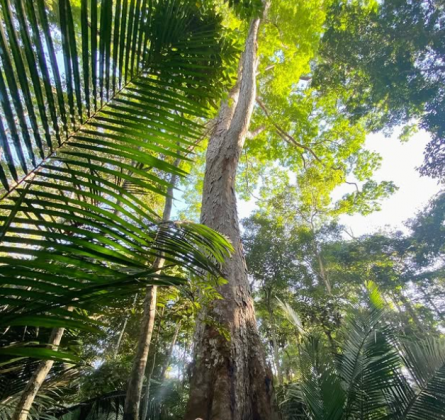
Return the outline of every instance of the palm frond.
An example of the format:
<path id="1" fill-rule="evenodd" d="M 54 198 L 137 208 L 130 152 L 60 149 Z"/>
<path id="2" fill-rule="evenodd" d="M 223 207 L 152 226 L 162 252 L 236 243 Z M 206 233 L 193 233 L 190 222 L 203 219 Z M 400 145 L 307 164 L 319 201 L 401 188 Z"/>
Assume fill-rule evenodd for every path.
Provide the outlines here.
<path id="1" fill-rule="evenodd" d="M 178 284 L 183 278 L 166 276 L 151 267 L 154 259 L 162 254 L 171 265 L 179 265 L 197 273 L 210 272 L 218 276 L 218 266 L 231 247 L 226 240 L 208 229 L 192 223 L 172 223 L 160 226 L 158 216 L 139 193 L 124 188 L 125 181 L 155 195 L 165 195 L 168 188 L 167 174 L 185 176 L 184 172 L 169 161 L 187 155 L 189 147 L 201 136 L 200 119 L 208 115 L 209 104 L 217 98 L 227 79 L 222 61 L 236 51 L 222 40 L 220 19 L 212 8 L 200 8 L 193 2 L 182 0 L 129 1 L 125 0 L 61 0 L 46 3 L 42 0 L 0 0 L 0 56 L 2 67 L 0 78 L 0 140 L 3 153 L 0 162 L 0 180 L 4 188 L 0 206 L 2 226 L 0 230 L 0 284 L 1 326 L 26 325 L 53 327 L 86 328 L 89 322 L 78 310 L 93 308 L 98 301 L 151 284 Z M 68 305 L 79 309 L 67 311 Z"/>
<path id="2" fill-rule="evenodd" d="M 397 345 L 398 341 L 389 324 L 384 321 L 384 305 L 375 284 L 368 284 L 368 308 L 357 308 L 345 326 L 344 331 L 345 340 L 333 364 L 332 357 L 325 349 L 319 336 L 312 334 L 305 335 L 299 348 L 299 361 L 301 380 L 289 395 L 287 403 L 302 404 L 309 418 L 320 420 L 324 419 L 335 420 L 365 419 L 372 420 L 392 418 L 392 414 L 409 402 L 413 394 L 406 394 L 411 390 L 402 372 L 402 361 Z M 396 400 L 396 392 L 404 402 Z"/>
<path id="3" fill-rule="evenodd" d="M 296 311 L 286 302 L 281 301 L 279 298 L 277 298 L 279 305 L 283 311 L 286 317 L 291 324 L 295 326 L 296 329 L 298 334 L 302 335 L 306 334 L 305 333 L 300 317 Z"/>
<path id="4" fill-rule="evenodd" d="M 56 418 L 62 420 L 105 420 L 111 418 L 115 419 L 122 418 L 125 400 L 125 392 L 118 390 L 91 399 L 69 407 L 65 407 L 48 411 L 53 419 Z"/>
<path id="5" fill-rule="evenodd" d="M 112 392 L 107 393 L 68 407 L 59 408 L 55 408 L 47 410 L 47 415 L 62 420 L 101 420 L 122 418 L 125 402 L 125 392 L 117 390 Z M 161 382 L 153 380 L 150 384 L 150 399 L 148 411 L 148 419 L 155 420 L 172 417 L 172 413 L 175 405 L 186 404 L 183 400 L 185 394 L 180 392 L 181 385 L 173 381 Z"/>
<path id="6" fill-rule="evenodd" d="M 306 420 L 308 417 L 305 410 L 304 400 L 299 382 L 292 382 L 292 383 L 281 386 L 276 390 L 277 398 L 279 404 L 280 410 L 286 420 L 299 420 L 303 419 Z"/>
<path id="7" fill-rule="evenodd" d="M 54 419 L 49 413 L 59 406 L 63 396 L 72 395 L 78 383 L 78 380 L 82 373 L 78 368 L 61 363 L 56 363 L 53 367 L 51 374 L 43 383 L 36 398 L 29 414 L 29 418 Z M 19 371 L 14 371 L 15 375 L 4 375 L 0 376 L 0 419 L 9 420 L 14 412 L 17 404 L 20 400 L 21 394 L 32 374 L 35 368 L 39 365 L 38 361 L 27 360 L 26 364 L 18 363 Z"/>
<path id="8" fill-rule="evenodd" d="M 445 419 L 445 343 L 443 339 L 437 338 L 429 338 L 418 342 L 404 340 L 401 344 L 402 355 L 405 367 L 410 371 L 410 380 L 400 380 L 397 387 L 394 391 L 394 396 L 400 404 L 393 404 L 394 412 L 394 418 L 416 420 L 431 418 L 438 419 Z"/>
<path id="9" fill-rule="evenodd" d="M 336 373 L 334 364 L 330 363 L 328 353 L 324 347 L 322 341 L 318 335 L 307 336 L 302 344 L 300 351 L 300 363 L 302 374 L 301 393 L 308 416 L 312 419 L 329 420 L 335 420 L 343 418 L 345 395 L 340 379 Z"/>

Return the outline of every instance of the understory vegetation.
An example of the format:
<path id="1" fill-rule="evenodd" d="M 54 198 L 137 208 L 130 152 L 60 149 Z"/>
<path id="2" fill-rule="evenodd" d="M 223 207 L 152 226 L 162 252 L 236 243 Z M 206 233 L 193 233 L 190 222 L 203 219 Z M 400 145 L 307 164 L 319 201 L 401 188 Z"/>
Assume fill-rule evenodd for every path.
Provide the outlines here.
<path id="1" fill-rule="evenodd" d="M 378 211 L 399 188 L 389 179 L 381 181 L 376 175 L 383 162 L 378 152 L 367 149 L 367 136 L 376 133 L 387 134 L 386 142 L 427 141 L 419 176 L 434 178 L 441 187 L 445 174 L 445 2 L 441 0 L 0 0 L 0 399 L 0 420 L 165 420 L 170 419 L 199 420 L 445 420 L 445 190 L 441 190 L 397 228 L 388 227 L 356 236 L 347 225 L 347 216 L 366 216 Z M 239 220 L 236 202 L 253 207 L 248 217 Z"/>

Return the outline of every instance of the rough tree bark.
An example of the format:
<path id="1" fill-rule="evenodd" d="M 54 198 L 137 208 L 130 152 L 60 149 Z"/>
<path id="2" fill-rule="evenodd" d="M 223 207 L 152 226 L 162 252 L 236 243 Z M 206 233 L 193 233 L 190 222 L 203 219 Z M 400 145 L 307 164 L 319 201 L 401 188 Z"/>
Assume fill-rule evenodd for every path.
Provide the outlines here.
<path id="1" fill-rule="evenodd" d="M 249 288 L 246 266 L 241 243 L 235 192 L 235 179 L 239 160 L 244 144 L 254 106 L 256 94 L 257 44 L 260 20 L 256 18 L 251 22 L 243 54 L 240 62 L 237 85 L 231 91 L 229 100 L 221 108 L 215 128 L 210 138 L 207 153 L 202 205 L 201 222 L 206 225 L 229 237 L 235 249 L 234 255 L 224 264 L 223 273 L 228 282 L 218 289 L 224 299 L 215 301 L 212 307 L 208 308 L 202 318 L 211 316 L 217 323 L 199 322 L 195 334 L 195 354 L 190 393 L 185 419 L 192 420 L 199 418 L 206 420 L 270 420 L 274 418 L 272 406 L 272 374 L 266 364 L 263 347 L 258 334 L 252 297 Z M 219 329 L 218 324 L 230 334 L 230 340 L 226 339 Z"/>
<path id="2" fill-rule="evenodd" d="M 52 360 L 47 360 L 41 362 L 26 386 L 17 405 L 11 420 L 27 420 L 28 414 L 38 392 L 52 367 L 54 363 Z M 64 332 L 64 328 L 53 328 L 48 344 L 52 348 L 59 346 Z"/>
<path id="3" fill-rule="evenodd" d="M 157 301 L 157 286 L 152 286 L 148 288 L 144 301 L 144 310 L 138 343 L 126 394 L 124 409 L 124 420 L 138 420 L 140 411 L 141 400 L 143 384 L 147 362 L 155 320 L 156 307 Z M 166 222 L 170 220 L 173 197 L 173 189 L 176 182 L 176 175 L 172 175 L 170 182 L 171 186 L 168 190 L 163 215 L 163 221 Z M 159 271 L 164 265 L 165 260 L 159 257 L 155 262 L 153 268 Z M 174 163 L 175 167 L 179 165 L 179 159 Z M 147 384 L 147 394 L 149 391 L 149 384 Z"/>

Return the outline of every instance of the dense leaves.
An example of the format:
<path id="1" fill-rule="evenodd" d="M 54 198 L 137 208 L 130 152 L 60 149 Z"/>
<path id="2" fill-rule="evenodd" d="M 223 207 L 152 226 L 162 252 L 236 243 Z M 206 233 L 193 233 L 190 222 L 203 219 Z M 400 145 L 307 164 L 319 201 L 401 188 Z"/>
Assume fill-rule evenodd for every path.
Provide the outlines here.
<path id="1" fill-rule="evenodd" d="M 153 336 L 148 359 L 143 394 L 149 390 L 148 419 L 183 418 L 189 388 L 196 319 L 202 307 L 219 298 L 219 267 L 232 248 L 224 238 L 203 226 L 186 221 L 162 223 L 159 213 L 172 182 L 182 176 L 188 208 L 176 206 L 185 220 L 196 218 L 199 207 L 206 137 L 212 132 L 216 105 L 227 97 L 250 18 L 263 12 L 262 1 L 114 0 L 0 0 L 0 179 L 3 189 L 0 204 L 0 418 L 9 420 L 23 390 L 38 366 L 38 358 L 55 360 L 29 414 L 34 418 L 95 419 L 121 415 L 144 310 L 143 289 L 148 285 L 160 285 Z M 243 223 L 243 241 L 260 331 L 275 378 L 281 411 L 285 419 L 444 419 L 445 356 L 443 339 L 444 313 L 444 193 L 437 195 L 424 210 L 407 222 L 406 232 L 383 231 L 355 238 L 339 222 L 340 215 L 367 214 L 379 210 L 382 200 L 397 190 L 392 181 L 376 182 L 372 177 L 382 162 L 377 153 L 364 148 L 367 133 L 406 124 L 401 137 L 405 141 L 418 125 L 433 134 L 422 173 L 440 178 L 443 174 L 443 1 L 273 0 L 260 29 L 257 98 L 236 181 L 237 194 L 245 200 L 256 199 L 256 210 Z M 67 328 L 60 346 L 47 346 L 51 328 Z M 227 332 L 211 319 L 203 319 L 228 338 Z M 167 261 L 162 271 L 156 268 L 161 255 Z"/>
<path id="2" fill-rule="evenodd" d="M 379 296 L 376 288 L 370 285 L 370 300 L 366 309 L 355 309 L 353 317 L 345 324 L 345 339 L 336 358 L 329 354 L 318 336 L 309 334 L 305 336 L 299 345 L 300 350 L 298 362 L 301 374 L 300 380 L 290 385 L 285 391 L 282 405 L 289 419 L 305 418 L 314 419 L 407 419 L 444 418 L 443 387 L 443 371 L 445 367 L 445 348 L 443 340 L 435 338 L 417 341 L 408 341 L 398 338 L 384 319 L 384 302 Z"/>
<path id="3" fill-rule="evenodd" d="M 425 150 L 425 160 L 421 170 L 422 174 L 442 179 L 444 164 L 443 149 L 445 129 L 444 110 L 445 98 L 443 89 L 445 78 L 444 55 L 445 51 L 444 36 L 444 6 L 442 1 L 423 1 L 391 0 L 379 2 L 373 0 L 350 2 L 341 0 L 333 2 L 328 17 L 328 28 L 323 37 L 319 59 L 315 69 L 312 84 L 315 88 L 327 91 L 335 91 L 341 102 L 342 112 L 353 120 L 366 118 L 368 127 L 373 130 L 388 129 L 399 124 L 408 124 L 403 136 L 408 137 L 415 123 L 431 133 L 432 139 Z"/>
<path id="4" fill-rule="evenodd" d="M 233 49 L 222 41 L 220 19 L 213 9 L 202 10 L 186 1 L 141 2 L 83 1 L 79 3 L 64 0 L 46 5 L 43 0 L 22 2 L 6 0 L 1 3 L 2 26 L 0 33 L 0 53 L 4 71 L 0 74 L 1 114 L 8 127 L 2 127 L 3 157 L 1 174 L 5 192 L 0 204 L 2 210 L 1 283 L 2 326 L 66 327 L 79 328 L 87 320 L 78 310 L 93 309 L 101 301 L 150 283 L 177 284 L 183 281 L 181 272 L 171 277 L 150 267 L 156 257 L 163 254 L 169 265 L 178 265 L 197 274 L 208 271 L 218 276 L 218 267 L 227 251 L 228 242 L 205 227 L 186 223 L 159 224 L 159 217 L 146 199 L 146 194 L 165 195 L 168 187 L 167 174 L 183 176 L 184 172 L 170 162 L 174 159 L 187 159 L 190 147 L 202 136 L 198 119 L 206 115 L 208 104 L 220 91 L 224 83 L 223 57 L 230 59 Z M 12 354 L 24 357 L 25 350 L 2 348 Z"/>

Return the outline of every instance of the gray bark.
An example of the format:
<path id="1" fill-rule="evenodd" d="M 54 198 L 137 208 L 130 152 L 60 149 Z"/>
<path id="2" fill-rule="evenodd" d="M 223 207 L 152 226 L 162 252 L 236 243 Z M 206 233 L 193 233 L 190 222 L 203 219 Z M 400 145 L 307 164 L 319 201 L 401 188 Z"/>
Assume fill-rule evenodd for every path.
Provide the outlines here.
<path id="1" fill-rule="evenodd" d="M 124 420 L 137 420 L 139 417 L 139 411 L 144 377 L 154 324 L 157 299 L 157 286 L 153 286 L 148 289 L 144 302 L 144 313 L 141 325 L 140 334 L 135 357 L 127 389 L 124 410 Z"/>
<path id="2" fill-rule="evenodd" d="M 140 333 L 135 357 L 127 389 L 124 410 L 124 420 L 139 420 L 139 416 L 141 401 L 143 384 L 151 341 L 154 326 L 157 300 L 157 286 L 152 286 L 148 288 L 144 301 L 144 310 Z M 173 174 L 170 182 L 171 186 L 168 190 L 163 215 L 163 221 L 166 222 L 170 220 L 173 196 L 173 191 L 177 176 Z M 156 260 L 154 264 L 154 270 L 160 270 L 164 265 L 165 260 L 161 257 Z M 147 395 L 149 393 L 149 383 L 147 385 Z M 179 165 L 179 160 L 176 160 L 175 166 Z M 149 396 L 145 396 L 148 402 Z"/>
<path id="3" fill-rule="evenodd" d="M 12 416 L 11 420 L 26 420 L 32 405 L 38 392 L 46 378 L 54 363 L 52 360 L 47 360 L 40 363 L 24 390 Z M 64 332 L 64 328 L 53 328 L 48 344 L 51 348 L 59 346 Z"/>
<path id="4" fill-rule="evenodd" d="M 147 372 L 146 377 L 146 391 L 142 403 L 142 407 L 141 412 L 142 414 L 141 419 L 143 420 L 147 419 L 149 402 L 150 394 L 150 385 L 156 363 L 156 359 L 157 349 L 158 346 L 162 320 L 164 312 L 165 307 L 163 307 L 161 314 L 158 320 L 158 327 L 155 340 L 154 349 L 151 367 L 149 371 Z"/>
<path id="5" fill-rule="evenodd" d="M 214 323 L 198 322 L 195 334 L 195 354 L 190 393 L 185 419 L 192 420 L 199 418 L 206 420 L 270 420 L 274 418 L 272 407 L 272 375 L 266 364 L 263 347 L 259 337 L 241 242 L 235 192 L 235 180 L 239 159 L 243 148 L 255 102 L 256 92 L 257 44 L 260 21 L 259 17 L 251 22 L 244 52 L 241 58 L 237 84 L 231 91 L 229 101 L 221 108 L 214 131 L 210 138 L 206 158 L 206 167 L 203 192 L 201 222 L 230 238 L 235 250 L 233 256 L 226 261 L 223 270 L 224 276 L 229 282 L 218 289 L 224 299 L 215 301 L 202 315 L 202 319 L 210 317 L 230 334 L 228 341 Z"/>

